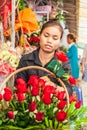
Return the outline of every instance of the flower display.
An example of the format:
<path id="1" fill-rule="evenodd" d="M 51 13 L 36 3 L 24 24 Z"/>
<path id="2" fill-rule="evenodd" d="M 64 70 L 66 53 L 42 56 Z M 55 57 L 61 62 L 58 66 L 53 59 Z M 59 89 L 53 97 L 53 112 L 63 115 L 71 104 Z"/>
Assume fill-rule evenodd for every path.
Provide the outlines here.
<path id="1" fill-rule="evenodd" d="M 21 129 L 30 130 L 38 130 L 36 129 L 46 130 L 46 128 L 54 129 L 56 130 L 68 128 L 72 123 L 79 125 L 81 124 L 81 120 L 83 122 L 87 122 L 87 114 L 86 116 L 87 111 L 87 107 L 81 105 L 81 101 L 76 101 L 76 99 L 75 98 L 70 96 L 70 104 L 68 108 L 67 104 L 67 100 L 65 98 L 65 91 L 63 91 L 59 92 L 54 86 L 49 85 L 45 85 L 45 81 L 37 76 L 38 75 L 31 75 L 27 83 L 21 78 L 18 78 L 17 80 L 17 84 L 12 91 L 10 87 L 6 87 L 3 94 L 0 94 L 0 129 L 6 129 L 4 128 L 11 130 L 23 130 Z M 13 92 L 14 90 L 14 94 Z M 5 105 L 4 103 L 5 101 Z"/>
<path id="2" fill-rule="evenodd" d="M 5 77 L 12 73 L 14 70 L 15 72 L 15 70 L 18 65 L 19 61 L 19 57 L 16 51 L 7 47 L 6 45 L 1 45 L 0 48 L 0 75 L 1 77 Z"/>

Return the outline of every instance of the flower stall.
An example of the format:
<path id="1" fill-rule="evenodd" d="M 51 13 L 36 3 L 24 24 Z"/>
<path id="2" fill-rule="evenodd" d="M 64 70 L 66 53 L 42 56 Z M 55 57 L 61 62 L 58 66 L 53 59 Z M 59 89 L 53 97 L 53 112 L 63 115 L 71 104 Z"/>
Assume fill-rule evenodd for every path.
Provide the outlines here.
<path id="1" fill-rule="evenodd" d="M 18 65 L 20 59 L 20 55 L 18 53 L 15 49 L 12 49 L 7 46 L 7 44 L 3 44 L 5 45 L 0 45 L 0 83 L 2 83 L 7 76 L 16 70 L 16 68 Z M 6 87 L 6 84 L 3 86 Z M 9 82 L 10 84 L 10 81 Z"/>
<path id="2" fill-rule="evenodd" d="M 82 101 L 77 99 L 77 97 L 69 95 L 67 91 L 67 89 L 65 83 L 66 82 L 71 85 L 74 86 L 76 85 L 76 81 L 70 74 L 70 72 L 65 73 L 65 72 L 62 66 L 62 62 L 67 62 L 68 60 L 65 54 L 67 48 L 60 48 L 61 52 L 56 52 L 56 55 L 59 61 L 54 60 L 48 65 L 47 69 L 41 67 L 35 66 L 30 66 L 26 67 L 16 70 L 16 68 L 18 65 L 20 58 L 22 55 L 30 52 L 37 48 L 39 45 L 39 28 L 44 21 L 43 17 L 39 23 L 36 18 L 36 14 L 35 13 L 41 14 L 41 18 L 42 17 L 46 16 L 46 20 L 47 20 L 54 17 L 54 14 L 52 17 L 52 10 L 50 10 L 52 5 L 52 3 L 51 2 L 51 6 L 38 6 L 39 4 L 41 5 L 40 0 L 35 4 L 34 0 L 25 1 L 25 4 L 23 0 L 19 0 L 14 2 L 18 5 L 16 5 L 16 11 L 14 12 L 17 12 L 15 19 L 14 28 L 10 27 L 10 23 L 7 23 L 8 19 L 5 15 L 7 14 L 6 9 L 5 11 L 4 17 L 7 21 L 4 21 L 4 28 L 5 26 L 4 35 L 6 42 L 7 40 L 11 34 L 11 31 L 14 30 L 15 36 L 15 41 L 17 42 L 10 43 L 12 42 L 7 42 L 3 44 L 0 45 L 0 130 L 55 130 L 74 130 L 82 129 L 83 126 L 87 125 L 87 106 L 82 106 Z M 27 84 L 21 77 L 16 80 L 17 84 L 12 83 L 12 84 L 7 82 L 9 82 L 14 78 L 16 74 L 22 71 L 28 69 L 35 69 L 45 71 L 47 72 L 47 76 L 51 76 L 57 80 L 60 86 L 64 87 L 64 91 L 59 92 L 53 85 L 46 85 L 44 80 L 40 77 L 37 76 L 39 75 L 31 75 L 29 78 Z M 58 11 L 57 9 L 55 13 L 55 7 L 53 7 L 56 18 L 64 19 L 63 14 L 61 14 L 61 11 L 57 12 Z M 12 12 L 11 6 L 11 2 L 8 9 Z M 42 10 L 43 7 L 44 11 L 44 12 L 37 12 Z M 50 0 L 49 1 L 45 1 L 50 5 Z M 28 8 L 25 6 L 29 4 Z M 34 9 L 29 7 L 35 7 Z M 48 15 L 48 14 L 50 15 L 48 19 Z M 45 12 L 47 13 L 47 17 L 46 15 Z"/>

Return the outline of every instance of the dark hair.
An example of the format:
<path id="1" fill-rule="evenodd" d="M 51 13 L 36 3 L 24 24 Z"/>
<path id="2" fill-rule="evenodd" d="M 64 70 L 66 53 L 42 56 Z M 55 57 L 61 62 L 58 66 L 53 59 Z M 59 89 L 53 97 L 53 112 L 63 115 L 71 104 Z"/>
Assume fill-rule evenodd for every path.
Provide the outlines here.
<path id="1" fill-rule="evenodd" d="M 72 33 L 70 33 L 66 36 L 69 38 L 73 40 L 73 42 L 77 43 L 76 42 L 76 36 Z"/>
<path id="2" fill-rule="evenodd" d="M 42 27 L 40 33 L 41 34 L 46 27 L 57 26 L 58 26 L 60 31 L 61 31 L 61 39 L 63 34 L 63 29 L 60 23 L 56 20 L 50 20 L 48 21 L 42 25 Z"/>

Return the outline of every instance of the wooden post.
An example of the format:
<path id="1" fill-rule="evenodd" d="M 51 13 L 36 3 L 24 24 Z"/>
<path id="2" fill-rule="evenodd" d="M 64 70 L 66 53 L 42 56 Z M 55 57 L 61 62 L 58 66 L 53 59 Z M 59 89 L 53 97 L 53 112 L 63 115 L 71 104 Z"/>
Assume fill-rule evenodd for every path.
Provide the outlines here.
<path id="1" fill-rule="evenodd" d="M 12 9 L 11 22 L 12 27 L 11 32 L 11 36 L 12 48 L 15 48 L 15 0 L 12 0 Z"/>

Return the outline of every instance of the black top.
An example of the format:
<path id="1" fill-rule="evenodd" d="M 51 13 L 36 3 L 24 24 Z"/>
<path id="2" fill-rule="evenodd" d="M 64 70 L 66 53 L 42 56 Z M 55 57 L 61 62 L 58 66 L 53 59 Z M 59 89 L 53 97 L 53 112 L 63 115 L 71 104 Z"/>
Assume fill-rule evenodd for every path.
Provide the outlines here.
<path id="1" fill-rule="evenodd" d="M 19 67 L 18 65 L 17 69 L 28 66 L 35 66 L 33 65 L 42 67 L 42 65 L 39 58 L 39 48 L 30 53 L 22 56 L 21 60 L 20 58 Z M 39 77 L 47 75 L 47 72 L 41 70 L 33 69 L 28 69 L 30 70 L 25 70 L 17 74 L 16 77 L 17 78 L 21 77 L 22 78 L 27 82 L 31 74 L 32 75 L 38 75 Z M 62 64 L 64 65 L 62 65 L 66 72 L 69 68 L 69 65 L 68 67 L 66 62 L 64 63 Z M 72 91 L 72 87 L 66 84 L 67 89 L 68 87 L 68 91 L 71 95 Z M 51 60 L 56 59 L 57 59 L 56 54 L 49 62 L 49 63 L 48 63 L 43 67 L 46 68 L 47 68 L 48 65 L 51 61 Z M 54 79 L 53 80 L 51 76 L 51 80 L 56 83 L 58 82 Z"/>

